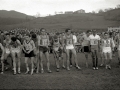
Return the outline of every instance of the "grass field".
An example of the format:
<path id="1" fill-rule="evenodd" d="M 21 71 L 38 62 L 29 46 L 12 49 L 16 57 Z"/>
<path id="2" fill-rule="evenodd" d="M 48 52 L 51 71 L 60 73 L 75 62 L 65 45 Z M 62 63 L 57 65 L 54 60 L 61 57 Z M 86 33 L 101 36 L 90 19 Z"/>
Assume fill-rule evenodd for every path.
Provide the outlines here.
<path id="1" fill-rule="evenodd" d="M 25 75 L 25 69 L 24 58 L 22 58 L 21 74 L 16 76 L 12 75 L 12 70 L 6 71 L 4 75 L 0 75 L 0 89 L 71 89 L 88 90 L 120 90 L 120 68 L 118 68 L 116 67 L 117 63 L 118 62 L 116 57 L 113 58 L 112 65 L 112 70 L 106 70 L 105 67 L 99 67 L 99 70 L 92 70 L 91 56 L 90 58 L 89 56 L 89 68 L 86 68 L 85 65 L 85 61 L 84 54 L 82 53 L 78 53 L 79 66 L 80 65 L 82 69 L 83 70 L 78 71 L 75 67 L 72 67 L 70 71 L 68 71 L 65 69 L 63 69 L 61 68 L 60 72 L 56 72 L 55 64 L 52 53 L 50 56 L 51 67 L 52 73 L 47 73 L 46 68 L 46 62 L 44 59 L 44 67 L 45 73 L 41 74 L 42 73 L 31 75 Z M 99 63 L 100 65 L 100 61 L 99 59 Z M 65 60 L 65 55 L 64 58 Z M 45 59 L 44 56 L 43 58 Z"/>

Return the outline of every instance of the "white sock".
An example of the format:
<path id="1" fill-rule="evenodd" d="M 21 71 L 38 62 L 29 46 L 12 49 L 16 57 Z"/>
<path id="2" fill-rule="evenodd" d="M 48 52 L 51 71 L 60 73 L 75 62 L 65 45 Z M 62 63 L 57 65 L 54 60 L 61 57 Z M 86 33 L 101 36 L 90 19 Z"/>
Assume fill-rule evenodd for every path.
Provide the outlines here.
<path id="1" fill-rule="evenodd" d="M 29 71 L 29 67 L 27 67 L 27 71 Z"/>
<path id="2" fill-rule="evenodd" d="M 18 72 L 20 72 L 20 68 L 18 68 Z"/>
<path id="3" fill-rule="evenodd" d="M 31 69 L 31 72 L 35 71 L 33 70 L 35 69 Z"/>
<path id="4" fill-rule="evenodd" d="M 16 68 L 14 68 L 14 72 L 16 72 Z"/>

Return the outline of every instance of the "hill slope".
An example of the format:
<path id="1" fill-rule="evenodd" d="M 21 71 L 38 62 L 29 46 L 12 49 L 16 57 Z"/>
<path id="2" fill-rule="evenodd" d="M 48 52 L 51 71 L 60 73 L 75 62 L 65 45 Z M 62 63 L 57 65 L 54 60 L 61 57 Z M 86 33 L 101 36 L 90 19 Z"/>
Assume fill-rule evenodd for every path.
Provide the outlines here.
<path id="1" fill-rule="evenodd" d="M 12 28 L 13 27 L 21 27 L 36 28 L 43 28 L 41 27 L 48 29 L 46 30 L 54 31 L 59 30 L 57 31 L 62 30 L 64 30 L 66 28 L 70 28 L 76 30 L 94 29 L 98 29 L 102 30 L 103 29 L 107 29 L 108 26 L 117 26 L 119 25 L 120 27 L 119 15 L 120 17 L 120 9 L 117 9 L 113 10 L 106 12 L 98 14 L 84 13 L 85 14 L 80 13 L 82 14 L 64 14 L 52 16 L 44 17 L 37 18 L 30 21 L 26 23 L 16 24 L 18 25 L 14 25 L 8 26 Z"/>
<path id="2" fill-rule="evenodd" d="M 0 25 L 10 25 L 17 24 L 29 21 L 33 19 L 35 18 L 32 16 L 27 15 L 19 12 L 13 11 L 0 10 Z"/>
<path id="3" fill-rule="evenodd" d="M 12 10 L 13 11 L 0 10 L 0 17 L 3 18 L 20 18 L 24 19 L 28 18 L 31 19 L 35 17 L 31 16 L 30 16 L 16 11 Z"/>
<path id="4" fill-rule="evenodd" d="M 72 14 L 70 15 L 58 15 L 46 17 L 40 18 L 38 18 L 34 20 L 29 22 L 30 26 L 33 27 L 44 27 L 48 29 L 59 29 L 70 28 L 79 30 L 80 29 L 94 29 L 92 28 L 101 29 L 107 29 L 108 26 L 113 26 L 114 24 L 114 26 L 118 24 L 119 22 L 115 20 L 109 20 L 105 19 L 105 16 L 104 15 L 94 14 Z"/>
<path id="5" fill-rule="evenodd" d="M 109 20 L 120 21 L 120 9 L 115 9 L 111 10 L 107 12 L 103 13 L 103 14 L 105 18 L 105 19 Z"/>

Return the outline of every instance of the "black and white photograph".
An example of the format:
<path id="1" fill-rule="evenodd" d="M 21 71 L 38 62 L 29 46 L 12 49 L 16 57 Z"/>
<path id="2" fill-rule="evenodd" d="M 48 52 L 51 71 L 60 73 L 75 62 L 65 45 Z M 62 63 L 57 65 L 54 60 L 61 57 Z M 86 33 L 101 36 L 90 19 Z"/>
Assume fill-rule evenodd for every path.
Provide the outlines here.
<path id="1" fill-rule="evenodd" d="M 120 0 L 0 0 L 0 90 L 26 89 L 50 90 L 120 90 Z"/>

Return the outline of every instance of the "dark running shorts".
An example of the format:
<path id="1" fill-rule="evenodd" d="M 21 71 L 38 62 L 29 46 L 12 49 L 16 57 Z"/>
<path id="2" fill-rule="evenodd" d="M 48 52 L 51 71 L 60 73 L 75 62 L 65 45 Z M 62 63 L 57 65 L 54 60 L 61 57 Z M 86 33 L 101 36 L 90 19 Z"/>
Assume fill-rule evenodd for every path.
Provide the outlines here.
<path id="1" fill-rule="evenodd" d="M 0 48 L 0 58 L 2 55 L 2 50 Z"/>
<path id="2" fill-rule="evenodd" d="M 29 54 L 25 53 L 25 57 L 35 57 L 35 55 L 33 51 L 32 50 Z"/>
<path id="3" fill-rule="evenodd" d="M 90 52 L 89 47 L 90 46 L 84 46 L 83 50 L 84 48 L 84 52 Z"/>
<path id="4" fill-rule="evenodd" d="M 49 51 L 49 49 L 47 47 L 43 46 L 39 46 L 39 51 L 45 53 Z"/>

